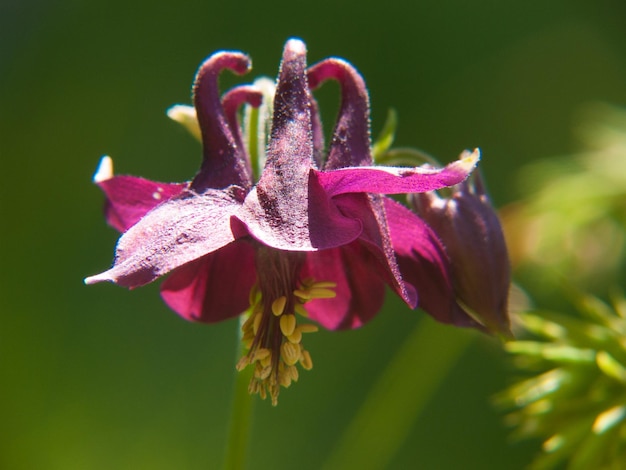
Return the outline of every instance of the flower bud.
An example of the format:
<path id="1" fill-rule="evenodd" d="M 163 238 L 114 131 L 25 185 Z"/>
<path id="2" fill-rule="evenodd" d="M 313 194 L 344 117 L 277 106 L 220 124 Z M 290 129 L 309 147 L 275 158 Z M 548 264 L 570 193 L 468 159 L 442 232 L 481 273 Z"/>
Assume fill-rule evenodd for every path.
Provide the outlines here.
<path id="1" fill-rule="evenodd" d="M 507 338 L 511 338 L 510 325 L 507 309 L 510 280 L 510 265 L 505 240 L 498 217 L 485 193 L 484 188 L 479 176 L 475 175 L 473 184 L 467 180 L 454 187 L 452 197 L 442 198 L 433 192 L 414 194 L 410 197 L 413 208 L 435 232 L 444 246 L 449 259 L 452 282 L 457 303 L 462 309 L 490 332 Z"/>

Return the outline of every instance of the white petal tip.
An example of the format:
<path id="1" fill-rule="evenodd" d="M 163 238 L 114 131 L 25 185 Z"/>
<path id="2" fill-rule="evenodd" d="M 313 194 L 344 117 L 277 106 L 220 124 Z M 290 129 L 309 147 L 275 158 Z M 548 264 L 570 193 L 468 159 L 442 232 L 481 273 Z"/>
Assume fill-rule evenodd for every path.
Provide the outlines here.
<path id="1" fill-rule="evenodd" d="M 96 275 L 85 278 L 84 281 L 83 281 L 85 285 L 90 285 L 105 281 L 112 281 L 109 277 L 105 276 L 102 275 L 104 274 L 98 274 L 100 275 Z"/>
<path id="2" fill-rule="evenodd" d="M 93 182 L 97 184 L 98 183 L 105 181 L 113 177 L 113 162 L 111 157 L 107 156 L 103 156 L 93 177 Z"/>
<path id="3" fill-rule="evenodd" d="M 287 41 L 286 46 L 285 48 L 295 53 L 300 54 L 305 54 L 306 52 L 306 47 L 303 41 L 297 38 L 292 38 Z"/>

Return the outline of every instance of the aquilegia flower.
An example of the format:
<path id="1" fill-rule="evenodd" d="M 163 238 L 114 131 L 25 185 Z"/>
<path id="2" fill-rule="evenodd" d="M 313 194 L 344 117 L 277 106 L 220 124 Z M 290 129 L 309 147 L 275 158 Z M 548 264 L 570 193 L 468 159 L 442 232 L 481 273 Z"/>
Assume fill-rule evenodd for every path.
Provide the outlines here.
<path id="1" fill-rule="evenodd" d="M 277 401 L 280 387 L 298 379 L 297 363 L 307 370 L 312 367 L 310 355 L 302 346 L 302 333 L 316 331 L 315 325 L 297 324 L 296 312 L 332 330 L 358 327 L 373 317 L 382 307 L 385 285 L 389 285 L 412 309 L 418 304 L 417 287 L 402 279 L 393 249 L 422 253 L 445 267 L 446 261 L 429 228 L 412 212 L 381 194 L 419 193 L 457 184 L 465 179 L 477 163 L 478 153 L 469 154 L 441 169 L 373 167 L 369 133 L 369 98 L 362 78 L 350 64 L 342 60 L 329 58 L 307 69 L 305 44 L 295 38 L 286 43 L 277 83 L 265 165 L 257 182 L 253 181 L 250 161 L 236 114 L 241 104 L 259 105 L 263 93 L 253 86 L 235 87 L 220 98 L 216 79 L 224 68 L 242 74 L 251 66 L 248 57 L 239 52 L 219 52 L 208 58 L 197 72 L 193 97 L 203 145 L 203 159 L 200 171 L 190 183 L 164 184 L 126 176 L 113 176 L 110 160 L 105 158 L 94 179 L 107 196 L 106 214 L 108 222 L 123 233 L 117 245 L 114 265 L 107 271 L 86 279 L 87 285 L 106 280 L 133 289 L 168 274 L 160 290 L 165 303 L 189 321 L 214 322 L 237 316 L 250 307 L 251 315 L 243 326 L 243 339 L 249 351 L 238 364 L 238 369 L 251 365 L 255 368 L 249 391 Z M 311 90 L 330 78 L 340 82 L 342 101 L 329 149 L 324 158 L 321 124 Z M 397 232 L 405 225 L 413 236 L 392 239 L 390 225 Z"/>

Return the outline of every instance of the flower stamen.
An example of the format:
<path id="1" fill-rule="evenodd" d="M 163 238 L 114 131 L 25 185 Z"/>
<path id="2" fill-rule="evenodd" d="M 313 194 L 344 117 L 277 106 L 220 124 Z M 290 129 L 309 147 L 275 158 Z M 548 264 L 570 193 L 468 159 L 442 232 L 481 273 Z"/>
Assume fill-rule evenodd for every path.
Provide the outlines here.
<path id="1" fill-rule="evenodd" d="M 247 352 L 238 362 L 236 367 L 239 372 L 251 364 L 254 369 L 249 388 L 249 393 L 258 395 L 263 399 L 269 395 L 273 405 L 277 404 L 280 387 L 288 387 L 299 379 L 299 373 L 296 367 L 298 363 L 304 370 L 310 370 L 313 366 L 310 354 L 301 344 L 303 333 L 310 333 L 318 331 L 318 326 L 311 324 L 298 324 L 295 313 L 307 318 L 308 314 L 304 306 L 309 300 L 335 297 L 335 282 L 315 282 L 312 278 L 298 282 L 294 281 L 297 271 L 297 260 L 288 259 L 266 252 L 263 256 L 271 269 L 267 271 L 277 274 L 278 279 L 270 281 L 266 278 L 253 287 L 250 295 L 251 305 L 249 318 L 242 324 L 242 340 Z"/>

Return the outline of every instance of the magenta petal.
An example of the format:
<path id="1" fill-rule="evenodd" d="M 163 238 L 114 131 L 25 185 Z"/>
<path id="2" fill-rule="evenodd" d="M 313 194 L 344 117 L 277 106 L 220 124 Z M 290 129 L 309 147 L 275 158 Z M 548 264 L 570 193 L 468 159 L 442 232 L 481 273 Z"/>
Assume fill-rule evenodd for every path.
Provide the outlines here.
<path id="1" fill-rule="evenodd" d="M 87 284 L 105 281 L 109 281 L 128 287 L 137 287 L 150 282 L 180 266 L 202 257 L 234 241 L 233 235 L 230 229 L 230 218 L 240 207 L 236 187 L 227 191 L 215 190 L 208 190 L 201 195 L 191 195 L 187 194 L 165 202 L 147 214 L 136 224 L 129 229 L 118 241 L 114 266 L 108 271 L 86 279 Z"/>
<path id="2" fill-rule="evenodd" d="M 379 266 L 378 271 L 388 284 L 411 308 L 415 308 L 417 300 L 414 288 L 403 281 L 395 256 L 390 235 L 383 196 L 378 195 L 352 194 L 340 196 L 334 199 L 338 208 L 347 216 L 360 220 L 363 225 L 363 230 L 359 239 L 378 261 Z"/>
<path id="3" fill-rule="evenodd" d="M 469 175 L 474 168 L 479 158 L 478 150 L 471 154 L 465 152 L 460 159 L 441 169 L 437 169 L 421 167 L 411 168 L 387 167 L 371 167 L 343 168 L 330 171 L 314 171 L 316 177 L 329 196 L 334 196 L 339 194 L 365 192 L 387 194 L 420 193 L 439 189 L 460 183 Z"/>
<path id="4" fill-rule="evenodd" d="M 426 223 L 405 207 L 391 199 L 385 198 L 385 204 L 392 241 L 398 263 L 404 280 L 414 285 L 418 290 L 418 306 L 442 323 L 449 323 L 459 326 L 477 326 L 479 325 L 458 306 L 451 279 L 449 262 L 443 246 L 436 235 Z"/>
<path id="5" fill-rule="evenodd" d="M 169 275 L 161 286 L 161 295 L 167 305 L 187 320 L 211 323 L 216 322 L 239 315 L 249 307 L 249 293 L 255 281 L 256 274 L 254 264 L 254 250 L 250 244 L 244 241 L 236 241 L 208 255 L 179 267 Z"/>
<path id="6" fill-rule="evenodd" d="M 192 182 L 192 189 L 197 192 L 201 192 L 207 188 L 225 188 L 230 185 L 237 185 L 248 188 L 252 184 L 250 170 L 245 149 L 237 141 L 236 134 L 231 128 L 221 102 L 218 87 L 218 77 L 222 70 L 228 69 L 238 74 L 246 73 L 250 67 L 250 59 L 244 54 L 237 52 L 222 52 L 211 55 L 200 67 L 196 76 L 193 91 L 194 103 L 202 137 L 203 147 L 203 162 L 200 170 Z"/>
<path id="7" fill-rule="evenodd" d="M 181 193 L 188 185 L 188 183 L 163 183 L 150 181 L 142 178 L 127 176 L 114 176 L 109 179 L 95 182 L 106 195 L 105 212 L 107 223 L 122 233 L 139 221 L 145 214 L 158 205 Z"/>
<path id="8" fill-rule="evenodd" d="M 341 103 L 338 120 L 333 131 L 333 135 L 325 170 L 353 166 L 369 165 L 373 164 L 370 150 L 369 115 L 369 98 L 363 78 L 351 65 L 343 60 L 335 58 L 329 58 L 309 68 L 308 74 L 309 84 L 312 89 L 316 88 L 324 81 L 330 79 L 337 80 L 341 87 Z"/>
<path id="9" fill-rule="evenodd" d="M 267 160 L 256 189 L 257 197 L 261 210 L 272 223 L 278 226 L 282 224 L 297 224 L 304 216 L 306 220 L 306 210 L 308 206 L 308 190 L 309 170 L 313 164 L 313 141 L 309 94 L 305 73 L 306 63 L 306 50 L 304 44 L 300 41 L 292 39 L 285 46 L 274 102 L 274 110 L 270 140 L 266 154 Z"/>
<path id="10" fill-rule="evenodd" d="M 337 248 L 307 254 L 307 260 L 302 272 L 303 277 L 311 277 L 321 281 L 330 281 L 338 283 L 335 289 L 337 296 L 333 299 L 317 299 L 309 302 L 304 306 L 310 314 L 310 318 L 329 330 L 358 328 L 374 317 L 380 310 L 384 301 L 385 283 L 383 279 L 377 275 L 378 270 L 372 267 L 377 265 L 377 259 L 357 241 L 348 245 Z"/>

